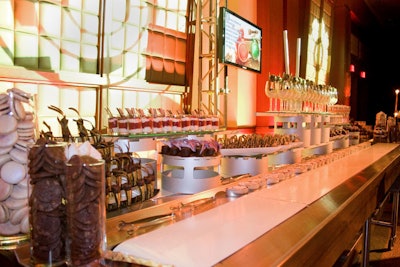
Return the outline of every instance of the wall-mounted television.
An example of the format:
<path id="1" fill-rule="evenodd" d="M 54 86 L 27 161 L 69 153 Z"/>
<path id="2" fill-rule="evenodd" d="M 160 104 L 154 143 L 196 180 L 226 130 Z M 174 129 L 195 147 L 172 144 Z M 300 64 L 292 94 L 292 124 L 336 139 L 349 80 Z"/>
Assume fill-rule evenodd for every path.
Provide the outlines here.
<path id="1" fill-rule="evenodd" d="M 229 64 L 248 70 L 257 72 L 261 72 L 261 55 L 262 51 L 261 47 L 262 29 L 253 23 L 224 7 L 220 7 L 219 24 L 219 28 L 218 53 L 219 61 L 224 64 Z"/>

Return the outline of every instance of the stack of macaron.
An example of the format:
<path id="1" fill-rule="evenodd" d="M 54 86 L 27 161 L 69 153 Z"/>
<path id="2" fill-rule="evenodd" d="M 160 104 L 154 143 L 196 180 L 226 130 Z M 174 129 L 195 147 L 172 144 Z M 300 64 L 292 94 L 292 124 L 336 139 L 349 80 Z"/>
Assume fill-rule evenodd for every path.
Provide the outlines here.
<path id="1" fill-rule="evenodd" d="M 7 236 L 21 234 L 27 234 L 29 231 L 29 211 L 28 200 L 30 192 L 29 188 L 28 161 L 28 155 L 27 151 L 30 145 L 35 142 L 35 129 L 33 113 L 28 110 L 30 103 L 31 95 L 19 89 L 13 88 L 4 93 L 0 93 L 0 236 Z"/>

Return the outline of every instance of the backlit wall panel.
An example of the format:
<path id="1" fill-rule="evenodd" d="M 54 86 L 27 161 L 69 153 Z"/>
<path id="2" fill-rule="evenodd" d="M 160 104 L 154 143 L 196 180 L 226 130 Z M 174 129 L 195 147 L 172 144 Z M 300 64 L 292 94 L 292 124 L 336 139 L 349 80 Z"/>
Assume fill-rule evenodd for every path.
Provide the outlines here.
<path id="1" fill-rule="evenodd" d="M 117 107 L 159 108 L 163 107 L 175 111 L 180 109 L 182 88 L 153 84 L 146 81 L 146 67 L 150 57 L 148 52 L 149 36 L 148 32 L 149 24 L 153 23 L 180 33 L 177 39 L 171 38 L 173 43 L 166 48 L 160 47 L 160 56 L 168 55 L 167 59 L 161 58 L 153 65 L 150 59 L 150 65 L 163 70 L 175 71 L 175 73 L 162 74 L 160 83 L 167 81 L 176 81 L 180 84 L 184 83 L 186 53 L 185 48 L 186 12 L 187 0 L 174 0 L 156 1 L 134 0 L 130 1 L 120 0 L 106 1 L 105 23 L 104 55 L 101 54 L 101 16 L 99 0 L 56 0 L 52 1 L 10 0 L 1 0 L 0 5 L 0 67 L 7 66 L 15 72 L 21 70 L 27 73 L 19 82 L 14 79 L 8 82 L 3 79 L 0 83 L 0 93 L 14 86 L 32 92 L 37 100 L 34 108 L 38 117 L 38 126 L 42 129 L 44 120 L 50 125 L 55 135 L 60 134 L 57 118 L 59 114 L 48 109 L 48 105 L 54 105 L 63 109 L 70 118 L 70 130 L 77 135 L 74 119 L 78 116 L 69 107 L 77 108 L 83 117 L 92 122 L 100 122 L 102 129 L 106 124 L 107 115 L 97 119 L 107 105 L 115 114 Z M 63 73 L 76 74 L 76 81 L 86 81 L 84 74 L 89 74 L 94 85 L 81 85 L 73 80 L 62 81 Z M 96 102 L 100 89 L 107 92 L 102 100 L 104 106 L 96 111 Z M 51 80 L 46 80 L 50 76 L 60 78 L 53 85 Z M 104 56 L 104 72 L 100 73 L 102 62 L 99 57 Z M 167 92 L 162 88 L 168 88 L 171 92 Z"/>

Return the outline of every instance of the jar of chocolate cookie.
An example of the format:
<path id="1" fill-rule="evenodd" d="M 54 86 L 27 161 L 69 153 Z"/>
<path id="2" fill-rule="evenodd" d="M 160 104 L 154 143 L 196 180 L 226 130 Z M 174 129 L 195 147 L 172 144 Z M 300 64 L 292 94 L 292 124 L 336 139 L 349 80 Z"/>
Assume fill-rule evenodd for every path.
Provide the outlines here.
<path id="1" fill-rule="evenodd" d="M 98 266 L 102 264 L 102 255 L 106 248 L 106 242 L 105 223 L 106 219 L 105 192 L 105 165 L 104 160 L 94 158 L 88 155 L 73 155 L 67 163 L 66 173 L 67 227 L 67 265 L 72 266 Z"/>
<path id="2" fill-rule="evenodd" d="M 66 220 L 65 185 L 66 157 L 65 153 L 66 143 L 58 143 L 40 138 L 29 150 L 28 156 L 29 160 L 28 164 L 29 168 L 31 195 L 29 201 L 30 230 L 31 256 L 31 266 L 60 266 L 65 264 L 66 256 L 65 250 L 66 232 Z"/>

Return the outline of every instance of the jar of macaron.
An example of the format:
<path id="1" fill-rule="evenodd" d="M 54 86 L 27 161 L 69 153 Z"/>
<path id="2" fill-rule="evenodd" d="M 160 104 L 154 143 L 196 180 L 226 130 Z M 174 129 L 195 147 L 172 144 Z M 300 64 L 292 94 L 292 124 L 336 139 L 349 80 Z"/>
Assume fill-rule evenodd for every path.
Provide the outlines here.
<path id="1" fill-rule="evenodd" d="M 20 245 L 29 242 L 29 210 L 28 203 L 29 193 L 28 154 L 28 147 L 34 142 L 35 134 L 35 128 L 33 110 L 33 103 L 31 95 L 17 88 L 12 88 L 0 94 L 0 195 L 0 249 L 8 250 L 17 248 Z"/>

